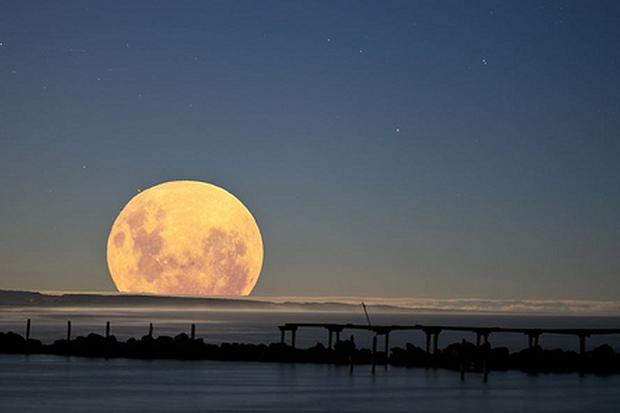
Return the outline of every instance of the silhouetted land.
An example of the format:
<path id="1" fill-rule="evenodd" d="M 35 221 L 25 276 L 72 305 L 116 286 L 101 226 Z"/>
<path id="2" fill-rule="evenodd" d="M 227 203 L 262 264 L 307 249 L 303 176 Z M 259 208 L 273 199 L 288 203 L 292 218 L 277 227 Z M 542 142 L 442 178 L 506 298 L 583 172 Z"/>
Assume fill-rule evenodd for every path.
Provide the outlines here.
<path id="1" fill-rule="evenodd" d="M 191 359 L 302 363 L 329 363 L 354 365 L 361 364 L 386 364 L 411 367 L 438 367 L 464 371 L 503 370 L 513 369 L 531 372 L 573 372 L 620 373 L 620 356 L 607 344 L 581 354 L 571 351 L 541 349 L 538 345 L 510 354 L 507 348 L 500 347 L 492 348 L 488 342 L 478 345 L 465 341 L 448 345 L 432 354 L 409 343 L 404 347 L 391 347 L 388 358 L 384 352 L 368 349 L 358 348 L 352 339 L 336 341 L 331 349 L 320 343 L 305 349 L 295 348 L 285 343 L 257 344 L 224 343 L 220 345 L 205 343 L 202 338 L 193 339 L 184 332 L 174 337 L 164 336 L 154 337 L 147 335 L 139 339 L 131 338 L 124 342 L 111 335 L 107 337 L 95 334 L 73 338 L 58 340 L 51 344 L 44 344 L 39 340 L 27 339 L 16 333 L 0 333 L 0 352 L 18 354 L 46 354 L 94 357 L 116 357 L 150 359 Z"/>
<path id="2" fill-rule="evenodd" d="M 48 294 L 37 292 L 0 290 L 0 309 L 4 306 L 19 307 L 69 307 L 125 306 L 130 307 L 137 306 L 177 307 L 214 307 L 221 309 L 274 310 L 297 308 L 303 310 L 341 311 L 358 311 L 359 304 L 324 301 L 320 302 L 297 302 L 293 301 L 275 302 L 248 298 L 212 297 L 164 296 L 149 295 L 81 293 Z M 385 304 L 375 304 L 370 307 L 378 311 L 402 311 L 406 308 Z"/>

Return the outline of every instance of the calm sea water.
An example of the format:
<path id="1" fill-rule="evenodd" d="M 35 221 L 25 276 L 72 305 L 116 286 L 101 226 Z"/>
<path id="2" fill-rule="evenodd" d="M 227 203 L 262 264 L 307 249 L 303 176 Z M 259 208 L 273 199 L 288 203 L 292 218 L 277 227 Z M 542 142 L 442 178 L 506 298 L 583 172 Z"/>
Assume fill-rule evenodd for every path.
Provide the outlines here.
<path id="1" fill-rule="evenodd" d="M 482 383 L 480 375 L 472 373 L 461 383 L 458 373 L 446 370 L 391 368 L 385 372 L 382 368 L 374 378 L 366 366 L 358 366 L 351 377 L 346 367 L 319 365 L 158 360 L 150 361 L 119 359 L 109 360 L 54 356 L 28 356 L 0 355 L 0 412 L 74 412 L 173 411 L 261 412 L 412 412 L 617 412 L 620 406 L 620 376 L 532 375 L 516 372 L 493 372 L 487 385 Z"/>

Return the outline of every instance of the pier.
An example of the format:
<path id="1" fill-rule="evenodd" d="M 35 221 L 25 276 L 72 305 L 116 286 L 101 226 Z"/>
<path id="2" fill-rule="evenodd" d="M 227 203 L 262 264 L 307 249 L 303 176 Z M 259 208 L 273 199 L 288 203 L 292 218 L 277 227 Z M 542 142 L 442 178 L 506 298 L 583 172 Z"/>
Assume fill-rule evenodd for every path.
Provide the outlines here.
<path id="1" fill-rule="evenodd" d="M 538 347 L 540 335 L 571 335 L 578 339 L 580 355 L 586 353 L 586 339 L 591 336 L 604 335 L 615 335 L 620 334 L 620 329 L 568 329 L 540 328 L 514 328 L 463 326 L 409 325 L 376 325 L 354 324 L 314 323 L 287 323 L 278 327 L 281 332 L 281 343 L 285 343 L 286 332 L 290 332 L 291 336 L 290 346 L 295 348 L 296 331 L 301 328 L 322 328 L 328 330 L 328 348 L 332 348 L 332 333 L 337 331 L 336 342 L 338 342 L 340 333 L 344 330 L 361 330 L 373 333 L 377 336 L 385 336 L 385 351 L 389 351 L 389 336 L 392 331 L 410 331 L 415 330 L 423 332 L 426 336 L 426 353 L 431 354 L 436 354 L 439 347 L 439 336 L 441 332 L 446 331 L 472 333 L 476 335 L 476 346 L 479 347 L 484 344 L 489 344 L 489 338 L 490 334 L 513 333 L 524 334 L 528 339 L 528 348 Z"/>

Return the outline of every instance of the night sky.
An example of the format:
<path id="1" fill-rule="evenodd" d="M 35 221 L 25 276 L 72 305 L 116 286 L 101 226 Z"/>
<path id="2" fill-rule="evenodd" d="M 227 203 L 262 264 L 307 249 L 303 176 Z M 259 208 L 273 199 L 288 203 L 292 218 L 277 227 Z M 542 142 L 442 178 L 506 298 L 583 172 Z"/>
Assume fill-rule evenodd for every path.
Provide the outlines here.
<path id="1" fill-rule="evenodd" d="M 181 1 L 40 1 L 0 1 L 0 289 L 114 291 L 104 256 L 109 229 L 123 205 L 138 191 L 168 180 L 189 179 L 211 182 L 232 192 L 252 211 L 262 231 L 266 257 L 255 295 L 334 295 L 444 297 L 620 299 L 620 2 L 352 1 Z"/>

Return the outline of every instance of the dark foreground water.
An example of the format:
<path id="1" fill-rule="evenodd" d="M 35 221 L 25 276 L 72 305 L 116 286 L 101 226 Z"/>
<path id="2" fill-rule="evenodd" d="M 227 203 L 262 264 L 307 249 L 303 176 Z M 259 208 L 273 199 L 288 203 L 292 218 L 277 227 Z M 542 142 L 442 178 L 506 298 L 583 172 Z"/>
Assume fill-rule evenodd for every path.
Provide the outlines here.
<path id="1" fill-rule="evenodd" d="M 162 360 L 150 361 L 119 359 L 109 360 L 54 356 L 28 356 L 0 355 L 0 412 L 102 412 L 147 411 L 305 412 L 527 412 L 618 412 L 620 407 L 620 376 L 581 376 L 574 374 L 532 376 L 518 372 L 493 372 L 487 385 L 482 383 L 480 375 L 472 373 L 461 383 L 458 373 L 446 370 L 391 368 L 386 372 L 381 368 L 376 376 L 371 376 L 368 366 L 358 366 L 350 377 L 347 367 L 316 365 Z"/>

